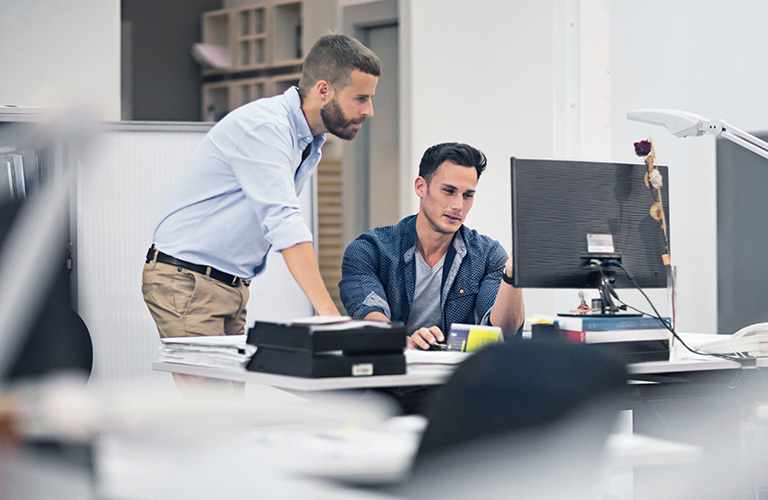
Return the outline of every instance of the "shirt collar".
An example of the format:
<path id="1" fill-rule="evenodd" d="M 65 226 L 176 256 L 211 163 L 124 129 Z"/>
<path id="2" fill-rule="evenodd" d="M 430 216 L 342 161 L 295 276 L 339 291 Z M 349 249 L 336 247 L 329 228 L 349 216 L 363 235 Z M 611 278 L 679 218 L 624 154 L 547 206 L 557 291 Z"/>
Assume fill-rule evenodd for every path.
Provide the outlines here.
<path id="1" fill-rule="evenodd" d="M 298 87 L 293 86 L 285 91 L 284 95 L 291 111 L 291 117 L 296 135 L 297 142 L 302 150 L 314 141 L 317 142 L 317 148 L 321 147 L 325 141 L 325 134 L 318 134 L 314 137 L 312 134 L 306 118 L 301 107 L 301 100 Z"/>
<path id="2" fill-rule="evenodd" d="M 408 263 L 414 258 L 416 249 L 416 240 L 417 236 L 416 227 L 416 221 L 417 215 L 411 215 L 401 221 L 405 226 L 406 229 L 400 243 L 404 262 Z M 454 235 L 451 246 L 449 246 L 448 253 L 454 252 L 458 256 L 460 260 L 467 254 L 466 244 L 464 238 L 464 233 L 465 227 L 463 223 Z"/>

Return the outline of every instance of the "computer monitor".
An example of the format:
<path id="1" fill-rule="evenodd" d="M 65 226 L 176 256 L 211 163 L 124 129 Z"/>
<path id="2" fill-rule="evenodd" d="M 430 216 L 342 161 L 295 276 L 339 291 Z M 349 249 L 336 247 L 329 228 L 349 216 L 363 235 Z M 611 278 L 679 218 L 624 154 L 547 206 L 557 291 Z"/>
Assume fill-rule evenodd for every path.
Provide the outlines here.
<path id="1" fill-rule="evenodd" d="M 599 288 L 603 297 L 605 279 L 614 288 L 636 287 L 616 262 L 620 262 L 641 288 L 667 288 L 667 268 L 661 256 L 668 252 L 660 222 L 651 217 L 650 208 L 656 200 L 644 180 L 647 169 L 645 164 L 518 158 L 512 157 L 511 165 L 513 274 L 514 286 L 524 288 Z M 669 237 L 668 170 L 666 166 L 658 166 L 664 182 L 661 192 Z"/>

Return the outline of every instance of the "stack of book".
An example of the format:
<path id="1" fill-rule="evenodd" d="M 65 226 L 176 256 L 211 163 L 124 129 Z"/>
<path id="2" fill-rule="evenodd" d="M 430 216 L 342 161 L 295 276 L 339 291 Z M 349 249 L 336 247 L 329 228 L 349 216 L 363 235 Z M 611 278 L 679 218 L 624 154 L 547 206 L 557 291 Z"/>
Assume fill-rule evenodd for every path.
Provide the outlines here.
<path id="1" fill-rule="evenodd" d="M 559 315 L 557 319 L 559 335 L 562 340 L 596 345 L 617 352 L 623 356 L 630 362 L 669 360 L 669 342 L 671 334 L 664 324 L 661 319 L 649 316 L 617 315 L 607 316 L 593 316 L 587 315 L 575 316 Z M 662 318 L 668 323 L 670 318 Z"/>

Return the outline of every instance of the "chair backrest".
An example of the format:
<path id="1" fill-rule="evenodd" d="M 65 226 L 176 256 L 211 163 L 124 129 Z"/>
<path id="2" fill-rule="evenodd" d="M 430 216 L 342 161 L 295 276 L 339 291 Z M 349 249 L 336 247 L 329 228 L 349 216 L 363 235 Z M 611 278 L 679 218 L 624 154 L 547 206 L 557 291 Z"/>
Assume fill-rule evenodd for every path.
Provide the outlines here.
<path id="1" fill-rule="evenodd" d="M 414 461 L 413 479 L 426 478 L 453 485 L 448 493 L 466 485 L 505 462 L 501 474 L 494 474 L 495 480 L 500 480 L 516 469 L 522 478 L 528 478 L 532 472 L 554 468 L 560 470 L 575 460 L 582 472 L 601 460 L 607 436 L 613 431 L 627 381 L 626 366 L 621 360 L 591 346 L 550 341 L 532 341 L 520 340 L 485 348 L 464 362 L 447 382 L 434 393 L 424 409 L 428 423 Z"/>
<path id="2" fill-rule="evenodd" d="M 73 373 L 87 377 L 91 372 L 93 365 L 93 348 L 91 336 L 86 325 L 72 307 L 71 273 L 66 267 L 66 248 L 62 247 L 49 248 L 50 258 L 57 263 L 53 276 L 42 285 L 37 282 L 29 283 L 30 290 L 15 290 L 20 294 L 39 293 L 42 297 L 39 307 L 31 312 L 32 317 L 24 331 L 16 352 L 8 357 L 8 366 L 0 367 L 0 381 L 7 381 L 45 376 L 57 373 Z M 3 242 L 23 206 L 22 202 L 4 201 L 0 203 L 0 256 L 2 256 Z"/>

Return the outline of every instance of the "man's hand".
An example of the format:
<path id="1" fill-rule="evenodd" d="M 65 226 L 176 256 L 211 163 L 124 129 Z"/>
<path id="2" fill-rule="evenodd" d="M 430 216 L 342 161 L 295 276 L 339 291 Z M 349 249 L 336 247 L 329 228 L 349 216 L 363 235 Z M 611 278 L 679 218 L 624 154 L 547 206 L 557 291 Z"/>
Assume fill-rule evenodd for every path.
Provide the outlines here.
<path id="1" fill-rule="evenodd" d="M 407 337 L 407 349 L 417 349 L 428 350 L 430 347 L 438 342 L 443 342 L 445 338 L 441 330 L 436 325 L 429 328 L 421 328 L 413 333 L 410 337 Z"/>

